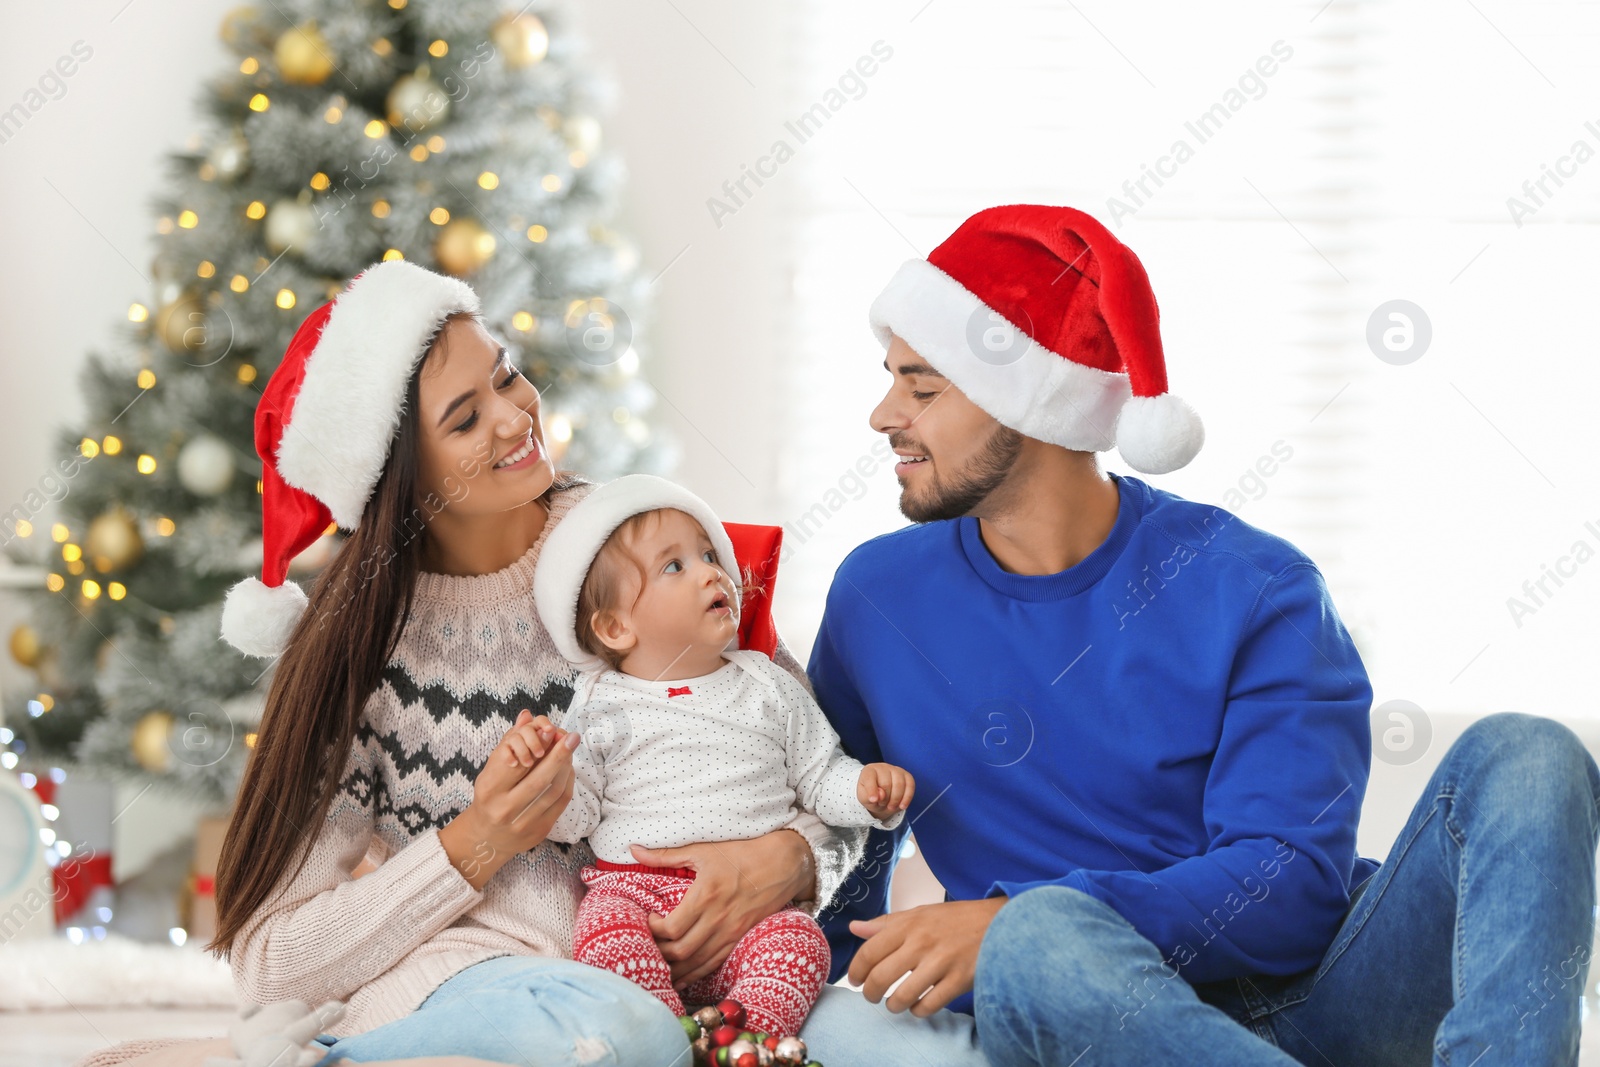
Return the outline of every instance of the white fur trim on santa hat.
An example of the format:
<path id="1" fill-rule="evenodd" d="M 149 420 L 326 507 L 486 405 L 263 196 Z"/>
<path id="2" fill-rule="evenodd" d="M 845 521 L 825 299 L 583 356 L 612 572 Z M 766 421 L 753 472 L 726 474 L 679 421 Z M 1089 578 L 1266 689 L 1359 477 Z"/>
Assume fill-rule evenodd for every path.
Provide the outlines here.
<path id="1" fill-rule="evenodd" d="M 277 587 L 269 587 L 255 577 L 249 577 L 230 587 L 224 602 L 221 621 L 222 636 L 238 650 L 248 655 L 267 658 L 276 656 L 284 650 L 291 634 L 308 604 L 307 594 L 295 583 L 288 581 Z"/>
<path id="2" fill-rule="evenodd" d="M 1116 429 L 1117 449 L 1125 461 L 1136 470 L 1151 474 L 1165 474 L 1183 467 L 1196 456 L 1204 441 L 1204 430 L 1199 416 L 1189 404 L 1176 395 L 1165 393 L 1151 397 L 1133 397 L 1123 406 Z"/>
<path id="3" fill-rule="evenodd" d="M 887 350 L 891 333 L 898 336 L 977 405 L 1007 426 L 1029 437 L 1075 450 L 1102 451 L 1113 447 L 1117 414 L 1132 392 L 1127 375 L 1085 366 L 1055 353 L 1029 338 L 1020 356 L 1008 362 L 992 362 L 977 356 L 971 339 L 975 322 L 979 331 L 1000 320 L 998 314 L 956 280 L 926 260 L 906 260 L 872 304 L 869 317 L 874 334 Z"/>
<path id="4" fill-rule="evenodd" d="M 373 264 L 337 297 L 317 345 L 306 362 L 304 378 L 278 448 L 277 465 L 283 480 L 321 500 L 341 528 L 356 527 L 386 462 L 391 442 L 399 425 L 409 379 L 424 353 L 423 347 L 445 317 L 456 312 L 480 314 L 479 298 L 466 283 L 402 259 Z"/>
<path id="5" fill-rule="evenodd" d="M 624 476 L 594 488 L 562 517 L 546 537 L 539 553 L 534 576 L 534 605 L 559 652 L 582 671 L 595 671 L 606 665 L 602 659 L 584 650 L 577 639 L 577 604 L 582 585 L 599 550 L 615 530 L 630 516 L 667 507 L 689 514 L 704 528 L 717 554 L 718 562 L 733 580 L 736 604 L 742 592 L 741 577 L 733 546 L 721 521 L 702 499 L 684 487 L 661 477 L 638 474 Z M 736 647 L 737 636 L 729 647 Z"/>

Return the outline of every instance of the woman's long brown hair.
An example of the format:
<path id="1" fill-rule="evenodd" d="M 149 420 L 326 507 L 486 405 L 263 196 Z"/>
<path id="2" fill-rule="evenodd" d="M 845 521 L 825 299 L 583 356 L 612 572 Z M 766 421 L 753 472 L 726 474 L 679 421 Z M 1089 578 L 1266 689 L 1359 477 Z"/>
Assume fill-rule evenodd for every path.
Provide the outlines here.
<path id="1" fill-rule="evenodd" d="M 216 878 L 217 932 L 206 949 L 228 957 L 243 926 L 269 898 L 277 886 L 297 876 L 324 824 L 352 746 L 363 709 L 377 686 L 407 621 L 431 515 L 419 489 L 418 393 L 422 369 L 451 317 L 440 324 L 410 380 L 400 422 L 385 465 L 358 526 L 317 579 L 304 612 L 278 661 L 218 862 Z M 583 482 L 571 471 L 560 471 L 549 491 L 557 491 Z"/>

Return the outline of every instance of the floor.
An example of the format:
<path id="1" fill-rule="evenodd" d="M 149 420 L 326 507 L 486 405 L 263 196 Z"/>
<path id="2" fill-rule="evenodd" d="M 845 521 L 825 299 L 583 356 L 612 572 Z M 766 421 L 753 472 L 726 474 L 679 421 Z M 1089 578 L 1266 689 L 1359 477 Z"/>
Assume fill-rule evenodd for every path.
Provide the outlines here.
<path id="1" fill-rule="evenodd" d="M 157 1012 L 141 1011 L 94 1010 L 82 1012 L 57 1011 L 14 1014 L 0 1012 L 0 1067 L 67 1067 L 89 1052 L 121 1041 L 153 1037 L 213 1037 L 223 1035 L 232 1016 L 230 1012 L 210 1010 L 196 1011 L 172 1010 Z M 1600 1027 L 1586 1026 L 1578 1067 L 1600 1067 Z M 1586 999 L 1585 1021 L 1597 1020 L 1600 1003 L 1592 995 Z"/>
<path id="2" fill-rule="evenodd" d="M 89 1052 L 128 1040 L 168 1037 L 223 1037 L 234 1013 L 227 1010 L 119 1010 L 93 1009 L 82 1011 L 43 1011 L 13 1014 L 0 1012 L 0 1067 L 68 1067 Z"/>

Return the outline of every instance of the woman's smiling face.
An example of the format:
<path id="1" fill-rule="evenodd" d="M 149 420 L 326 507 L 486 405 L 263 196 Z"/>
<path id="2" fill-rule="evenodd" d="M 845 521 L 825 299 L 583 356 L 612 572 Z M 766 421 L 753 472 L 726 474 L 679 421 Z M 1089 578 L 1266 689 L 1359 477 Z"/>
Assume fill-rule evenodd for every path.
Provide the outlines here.
<path id="1" fill-rule="evenodd" d="M 539 392 L 513 365 L 506 350 L 475 320 L 466 316 L 450 319 L 424 363 L 418 382 L 419 493 L 442 503 L 455 518 L 505 512 L 529 503 L 550 488 L 555 476 L 542 433 Z"/>

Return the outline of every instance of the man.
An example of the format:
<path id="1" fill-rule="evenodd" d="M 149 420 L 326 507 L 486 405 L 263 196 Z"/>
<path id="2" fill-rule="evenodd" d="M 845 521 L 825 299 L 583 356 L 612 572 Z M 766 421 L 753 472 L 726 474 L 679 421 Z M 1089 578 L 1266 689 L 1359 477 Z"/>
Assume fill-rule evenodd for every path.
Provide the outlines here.
<path id="1" fill-rule="evenodd" d="M 1549 720 L 1507 713 L 1480 720 L 1449 750 L 1385 863 L 1355 855 L 1356 827 L 1370 767 L 1370 681 L 1315 565 L 1292 545 L 1216 509 L 1101 470 L 1095 454 L 1114 445 L 1136 471 L 1161 474 L 1188 463 L 1204 437 L 1192 408 L 1167 392 L 1155 301 L 1139 259 L 1091 217 L 1069 208 L 1010 206 L 980 211 L 924 261 L 905 263 L 870 312 L 893 382 L 871 419 L 900 457 L 901 511 L 916 524 L 858 546 L 838 568 L 808 669 L 819 700 L 854 758 L 904 765 L 919 783 L 911 816 L 894 835 L 874 830 L 868 867 L 828 918 L 836 969 L 891 1011 L 950 1019 L 946 1008 L 975 1013 L 978 1042 L 991 1064 L 1416 1064 L 1575 1064 L 1580 1006 L 1592 936 L 1600 772 L 1571 731 Z M 912 828 L 948 900 L 885 916 L 888 877 L 905 831 Z"/>

